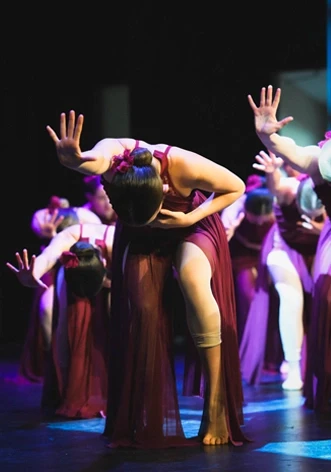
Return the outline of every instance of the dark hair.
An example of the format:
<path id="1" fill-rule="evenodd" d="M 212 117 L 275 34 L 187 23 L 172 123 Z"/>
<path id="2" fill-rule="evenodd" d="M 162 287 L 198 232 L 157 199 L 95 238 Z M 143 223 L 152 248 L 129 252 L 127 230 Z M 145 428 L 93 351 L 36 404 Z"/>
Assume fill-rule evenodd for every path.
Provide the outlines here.
<path id="1" fill-rule="evenodd" d="M 89 243 L 81 241 L 77 241 L 70 249 L 70 252 L 77 255 L 78 260 L 76 266 L 68 267 L 64 265 L 65 279 L 71 291 L 77 296 L 83 298 L 93 298 L 101 290 L 106 273 L 106 269 L 103 262 L 100 250 Z"/>
<path id="2" fill-rule="evenodd" d="M 104 181 L 103 183 L 105 190 L 118 217 L 122 222 L 129 225 L 140 226 L 146 224 L 161 205 L 164 196 L 163 191 L 163 183 L 161 177 L 152 165 L 152 154 L 148 149 L 142 148 L 135 148 L 128 156 L 133 158 L 133 164 L 130 164 L 124 172 L 114 169 L 114 173 L 110 182 Z"/>
<path id="3" fill-rule="evenodd" d="M 273 207 L 274 197 L 268 189 L 264 188 L 258 188 L 248 192 L 246 196 L 245 203 L 245 210 L 250 213 L 259 216 L 271 214 L 273 211 Z"/>
<path id="4" fill-rule="evenodd" d="M 63 219 L 61 223 L 57 226 L 57 233 L 65 229 L 66 228 L 75 224 L 79 224 L 79 218 L 77 212 L 74 207 L 71 207 L 67 208 L 59 208 L 56 220 L 61 217 L 63 217 Z"/>
<path id="5" fill-rule="evenodd" d="M 99 187 L 102 185 L 101 179 L 101 175 L 91 175 L 84 177 L 83 181 L 85 194 L 90 194 L 94 195 Z"/>

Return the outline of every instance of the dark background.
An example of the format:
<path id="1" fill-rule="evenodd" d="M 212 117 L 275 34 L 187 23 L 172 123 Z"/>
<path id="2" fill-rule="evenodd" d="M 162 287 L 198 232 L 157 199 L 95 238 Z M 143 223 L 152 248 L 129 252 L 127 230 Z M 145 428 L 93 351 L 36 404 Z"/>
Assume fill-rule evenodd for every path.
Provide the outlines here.
<path id="1" fill-rule="evenodd" d="M 81 149 L 87 149 L 106 136 L 101 136 L 97 97 L 99 88 L 107 84 L 127 84 L 130 90 L 131 136 L 151 142 L 162 142 L 190 149 L 226 166 L 244 179 L 251 171 L 253 156 L 262 148 L 254 132 L 253 117 L 247 101 L 247 93 L 258 99 L 260 87 L 274 84 L 277 72 L 305 69 L 320 69 L 326 67 L 327 0 L 302 1 L 289 0 L 276 2 L 204 2 L 172 5 L 153 2 L 110 4 L 104 11 L 95 4 L 80 5 L 68 13 L 67 7 L 51 4 L 44 10 L 24 10 L 13 5 L 13 12 L 6 6 L 2 47 L 1 199 L 4 205 L 1 223 L 2 245 L 0 265 L 0 341 L 19 343 L 23 340 L 27 325 L 32 291 L 20 285 L 5 265 L 6 261 L 15 262 L 15 251 L 28 247 L 30 252 L 37 251 L 38 245 L 29 227 L 33 211 L 46 206 L 51 194 L 66 196 L 75 205 L 83 203 L 81 175 L 60 166 L 55 155 L 55 148 L 45 129 L 48 123 L 58 131 L 59 113 L 73 109 L 85 115 Z"/>

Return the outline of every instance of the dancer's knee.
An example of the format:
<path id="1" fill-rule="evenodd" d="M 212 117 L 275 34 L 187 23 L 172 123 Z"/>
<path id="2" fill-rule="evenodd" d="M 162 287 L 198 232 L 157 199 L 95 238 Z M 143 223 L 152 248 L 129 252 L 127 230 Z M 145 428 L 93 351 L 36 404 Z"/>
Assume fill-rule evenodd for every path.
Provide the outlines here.
<path id="1" fill-rule="evenodd" d="M 206 333 L 191 333 L 192 338 L 196 347 L 201 348 L 211 348 L 217 346 L 222 343 L 221 342 L 221 334 L 219 329 L 218 331 Z"/>

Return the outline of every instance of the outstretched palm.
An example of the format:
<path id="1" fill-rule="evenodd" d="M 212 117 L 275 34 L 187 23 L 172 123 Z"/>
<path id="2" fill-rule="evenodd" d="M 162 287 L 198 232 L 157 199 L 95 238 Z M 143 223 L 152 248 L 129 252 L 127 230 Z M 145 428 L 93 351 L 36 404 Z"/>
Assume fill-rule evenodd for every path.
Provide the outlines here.
<path id="1" fill-rule="evenodd" d="M 259 155 L 254 156 L 257 162 L 252 165 L 255 169 L 262 171 L 266 173 L 272 173 L 274 172 L 283 165 L 283 159 L 279 157 L 276 157 L 275 154 L 269 151 L 269 155 L 264 151 L 260 151 Z"/>
<path id="2" fill-rule="evenodd" d="M 278 121 L 276 115 L 280 100 L 281 92 L 280 88 L 277 89 L 273 99 L 273 87 L 268 85 L 268 88 L 262 87 L 260 95 L 260 103 L 258 107 L 250 95 L 248 95 L 248 100 L 254 114 L 255 120 L 255 128 L 257 133 L 260 134 L 270 135 L 277 132 L 290 122 L 293 121 L 293 117 L 290 116 Z"/>
<path id="3" fill-rule="evenodd" d="M 53 129 L 49 126 L 46 127 L 47 131 L 54 142 L 55 143 L 58 157 L 62 165 L 74 169 L 80 166 L 83 162 L 96 160 L 94 157 L 83 157 L 81 152 L 80 143 L 80 138 L 82 130 L 84 118 L 81 114 L 78 117 L 76 122 L 75 113 L 72 109 L 69 113 L 68 126 L 66 122 L 66 114 L 61 112 L 60 119 L 60 139 Z"/>
<path id="4" fill-rule="evenodd" d="M 64 219 L 64 216 L 62 216 L 58 217 L 58 209 L 56 209 L 52 212 L 48 209 L 45 210 L 44 218 L 42 222 L 40 222 L 40 230 L 41 236 L 47 239 L 51 239 L 52 238 L 56 235 L 58 226 L 61 224 Z"/>
<path id="5" fill-rule="evenodd" d="M 32 255 L 30 263 L 29 262 L 28 253 L 26 249 L 23 250 L 22 259 L 18 252 L 15 254 L 18 266 L 18 269 L 11 264 L 7 262 L 6 264 L 9 269 L 14 272 L 18 279 L 21 284 L 27 287 L 34 288 L 41 287 L 46 289 L 49 287 L 41 280 L 35 278 L 33 274 L 35 260 L 37 256 Z"/>

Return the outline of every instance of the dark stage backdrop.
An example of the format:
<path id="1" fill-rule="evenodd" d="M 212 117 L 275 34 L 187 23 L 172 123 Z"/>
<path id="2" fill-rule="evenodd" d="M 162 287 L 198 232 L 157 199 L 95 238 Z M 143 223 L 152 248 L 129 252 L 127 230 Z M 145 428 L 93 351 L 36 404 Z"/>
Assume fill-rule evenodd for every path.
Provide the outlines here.
<path id="1" fill-rule="evenodd" d="M 14 275 L 5 266 L 6 261 L 15 261 L 15 251 L 28 248 L 30 252 L 37 251 L 39 246 L 30 229 L 31 216 L 35 210 L 45 206 L 53 193 L 68 197 L 73 204 L 83 204 L 81 176 L 60 166 L 57 161 L 54 147 L 45 129 L 47 123 L 58 129 L 60 112 L 73 109 L 86 115 L 81 148 L 88 148 L 101 138 L 100 106 L 97 99 L 99 87 L 109 84 L 127 84 L 130 90 L 131 136 L 153 142 L 163 142 L 188 148 L 224 165 L 245 179 L 250 172 L 254 156 L 262 148 L 254 133 L 252 114 L 247 102 L 247 93 L 257 97 L 261 86 L 276 85 L 274 77 L 277 71 L 326 68 L 326 1 L 305 2 L 292 0 L 270 4 L 242 5 L 238 2 L 218 8 L 218 2 L 203 3 L 196 9 L 178 11 L 165 4 L 163 9 L 147 8 L 146 3 L 128 7 L 124 4 L 108 12 L 90 10 L 83 21 L 79 18 L 71 23 L 66 17 L 50 28 L 50 18 L 45 15 L 36 26 L 30 16 L 18 29 L 16 21 L 13 35 L 20 34 L 20 42 L 8 39 L 2 56 L 1 197 L 4 211 L 1 220 L 2 247 L 0 265 L 0 342 L 22 342 L 28 322 L 32 291 L 19 285 Z"/>

